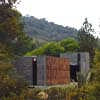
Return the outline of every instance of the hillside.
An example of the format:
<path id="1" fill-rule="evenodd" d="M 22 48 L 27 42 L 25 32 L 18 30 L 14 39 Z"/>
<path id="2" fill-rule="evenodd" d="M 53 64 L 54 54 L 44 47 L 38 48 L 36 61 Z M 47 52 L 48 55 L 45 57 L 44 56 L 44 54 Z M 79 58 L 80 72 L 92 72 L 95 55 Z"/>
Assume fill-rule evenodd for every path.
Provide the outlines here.
<path id="1" fill-rule="evenodd" d="M 43 18 L 44 19 L 38 19 L 32 16 L 25 16 L 23 17 L 24 29 L 25 31 L 29 36 L 39 40 L 42 42 L 47 41 L 56 41 L 54 40 L 58 41 L 68 37 L 76 37 L 77 35 L 77 30 L 74 28 L 72 28 L 67 26 L 65 27 L 61 25 L 58 25 L 52 22 L 49 22 Z"/>

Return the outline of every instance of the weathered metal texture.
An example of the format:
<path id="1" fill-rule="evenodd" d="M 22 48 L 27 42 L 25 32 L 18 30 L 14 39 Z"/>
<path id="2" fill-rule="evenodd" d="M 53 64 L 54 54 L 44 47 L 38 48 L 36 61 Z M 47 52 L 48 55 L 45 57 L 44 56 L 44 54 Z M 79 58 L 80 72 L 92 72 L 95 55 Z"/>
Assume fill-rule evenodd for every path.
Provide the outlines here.
<path id="1" fill-rule="evenodd" d="M 69 61 L 67 59 L 63 58 L 48 56 L 46 58 L 46 79 L 47 85 L 55 85 L 64 84 L 68 84 L 70 81 L 70 74 Z"/>
<path id="2" fill-rule="evenodd" d="M 15 62 L 16 71 L 20 74 L 18 75 L 21 75 L 31 86 L 33 83 L 33 79 L 32 81 L 33 77 L 32 74 L 33 76 L 32 63 L 32 57 L 23 57 L 21 58 Z"/>
<path id="3" fill-rule="evenodd" d="M 37 85 L 46 85 L 46 56 L 38 56 L 37 59 Z"/>

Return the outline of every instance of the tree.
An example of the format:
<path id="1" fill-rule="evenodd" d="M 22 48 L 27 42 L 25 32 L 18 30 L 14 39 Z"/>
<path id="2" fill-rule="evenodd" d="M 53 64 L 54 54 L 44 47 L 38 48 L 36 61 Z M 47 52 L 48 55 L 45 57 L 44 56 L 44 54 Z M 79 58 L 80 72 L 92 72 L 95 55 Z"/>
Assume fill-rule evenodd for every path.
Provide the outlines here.
<path id="1" fill-rule="evenodd" d="M 76 51 L 79 47 L 78 42 L 72 38 L 67 38 L 69 39 L 65 39 L 61 41 L 57 42 L 51 42 L 47 43 L 44 45 L 34 50 L 32 50 L 32 51 L 27 53 L 26 55 L 30 56 L 31 55 L 44 55 L 42 54 L 50 55 L 59 56 L 60 53 L 69 52 L 69 51 L 72 52 Z"/>
<path id="2" fill-rule="evenodd" d="M 86 18 L 84 23 L 83 24 L 82 28 L 79 30 L 78 35 L 79 47 L 80 45 L 79 51 L 84 52 L 89 52 L 90 56 L 90 61 L 92 64 L 93 60 L 95 54 L 95 50 L 97 43 L 97 39 L 93 36 L 94 32 L 94 29 L 92 29 L 92 25 L 88 22 L 87 18 Z"/>
<path id="3" fill-rule="evenodd" d="M 75 95 L 71 97 L 75 98 L 72 100 L 76 99 L 74 100 L 78 99 L 76 100 L 99 100 L 100 98 L 100 50 L 96 50 L 95 53 L 94 59 L 93 62 L 94 64 L 92 70 L 92 77 L 90 81 L 89 82 L 89 83 L 83 85 L 79 88 L 73 90 L 72 93 Z"/>
<path id="4" fill-rule="evenodd" d="M 18 0 L 0 0 L 0 4 L 2 8 L 12 8 L 13 6 Z"/>
<path id="5" fill-rule="evenodd" d="M 35 41 L 31 38 L 26 35 L 25 34 L 24 32 L 22 37 L 21 35 L 18 39 L 19 40 L 14 43 L 12 43 L 12 48 L 15 55 L 21 56 L 25 54 L 25 53 L 35 49 L 37 46 L 36 41 Z"/>
<path id="6" fill-rule="evenodd" d="M 94 62 L 93 69 L 93 77 L 92 81 L 96 81 L 100 82 L 100 51 L 97 49 L 95 52 Z"/>
<path id="7" fill-rule="evenodd" d="M 19 56 L 23 55 L 24 53 L 33 49 L 34 49 L 35 44 L 34 43 L 32 39 L 26 35 L 24 31 L 22 22 L 21 17 L 22 17 L 20 13 L 19 12 L 15 10 L 10 8 L 5 8 L 7 9 L 0 8 L 0 42 L 4 44 L 6 44 L 11 48 L 13 53 Z"/>
<path id="8" fill-rule="evenodd" d="M 14 12 L 15 13 L 17 14 L 15 15 L 13 15 L 5 18 L 5 20 L 0 23 L 0 36 L 1 34 L 0 39 L 1 40 L 4 42 L 5 41 L 6 42 L 10 42 L 10 43 L 16 39 L 17 37 L 18 39 L 18 35 L 21 34 L 22 30 L 21 29 L 21 22 L 19 20 L 20 18 L 20 14 L 15 11 Z M 6 16 L 7 15 L 7 11 L 4 15 Z M 19 16 L 19 17 L 16 17 L 16 15 Z M 13 12 L 13 10 L 11 11 Z M 3 17 L 2 19 L 4 19 Z"/>
<path id="9" fill-rule="evenodd" d="M 59 56 L 59 54 L 64 52 L 64 48 L 58 43 L 54 42 L 52 42 L 47 44 L 44 46 L 45 52 L 44 50 L 44 54 L 49 55 L 54 55 Z"/>
<path id="10" fill-rule="evenodd" d="M 27 85 L 25 81 L 21 78 L 22 79 L 18 78 L 19 77 L 18 74 L 13 71 L 14 66 L 12 64 L 12 59 L 11 61 L 12 57 L 12 52 L 9 50 L 11 50 L 8 46 L 8 45 L 0 43 L 0 49 L 1 47 L 0 52 L 0 99 L 4 100 L 8 100 L 7 98 L 10 97 L 16 96 L 16 98 L 20 96 L 25 89 L 27 89 Z M 10 100 L 14 100 L 12 99 L 11 99 Z M 17 75 L 17 78 L 16 76 Z M 4 98 L 6 99 L 3 99 Z"/>
<path id="11" fill-rule="evenodd" d="M 86 33 L 90 33 L 95 31 L 94 30 L 92 27 L 92 24 L 88 22 L 87 18 L 85 18 L 85 22 L 84 20 L 83 25 L 81 29 L 83 31 Z"/>
<path id="12" fill-rule="evenodd" d="M 21 28 L 21 23 L 20 18 L 21 14 L 11 8 L 12 4 L 10 6 L 10 2 L 11 4 L 13 0 L 8 0 L 9 6 L 8 8 L 6 5 L 7 0 L 1 0 L 0 3 L 0 99 L 5 100 L 21 100 L 23 99 L 19 99 L 20 95 L 27 89 L 27 85 L 25 81 L 24 83 L 24 80 L 20 79 L 18 75 L 18 74 L 13 71 L 14 69 L 14 65 L 12 63 L 12 58 L 14 61 L 14 56 L 17 56 L 14 54 L 14 50 L 16 47 L 13 49 L 12 50 L 13 45 L 11 44 L 15 44 L 15 46 L 17 42 L 19 42 L 19 40 L 24 40 L 25 38 L 23 39 L 24 34 L 23 31 L 22 26 Z M 20 41 L 21 44 L 23 42 L 21 41 Z M 14 97 L 13 99 L 11 98 Z M 16 76 L 17 74 L 17 78 Z"/>
<path id="13" fill-rule="evenodd" d="M 62 40 L 60 43 L 60 44 L 63 48 L 64 46 L 65 51 L 63 52 L 74 52 L 78 50 L 79 46 L 78 42 L 73 38 L 69 38 Z"/>
<path id="14" fill-rule="evenodd" d="M 100 38 L 97 38 L 97 47 L 96 47 L 99 51 L 100 49 Z"/>
<path id="15" fill-rule="evenodd" d="M 58 43 L 54 42 L 49 42 L 51 43 L 47 43 L 41 47 L 38 48 L 32 51 L 27 53 L 26 55 L 29 55 L 27 56 L 32 55 L 43 55 L 44 54 L 49 55 L 60 56 L 58 55 L 62 52 L 64 52 L 64 48 Z"/>

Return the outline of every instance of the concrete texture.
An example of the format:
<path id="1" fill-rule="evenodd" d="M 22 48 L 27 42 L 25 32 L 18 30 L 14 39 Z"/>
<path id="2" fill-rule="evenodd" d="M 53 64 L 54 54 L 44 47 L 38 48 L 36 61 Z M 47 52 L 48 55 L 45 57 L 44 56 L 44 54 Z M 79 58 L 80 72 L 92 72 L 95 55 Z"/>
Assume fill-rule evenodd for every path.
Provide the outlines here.
<path id="1" fill-rule="evenodd" d="M 89 53 L 87 52 L 80 52 L 76 53 L 68 53 L 60 54 L 61 59 L 62 58 L 66 58 L 69 59 L 70 63 L 70 65 L 78 65 L 80 68 L 79 72 L 81 72 L 81 74 L 86 75 L 88 72 L 90 68 L 90 66 Z M 78 58 L 78 55 L 80 55 L 80 58 Z"/>

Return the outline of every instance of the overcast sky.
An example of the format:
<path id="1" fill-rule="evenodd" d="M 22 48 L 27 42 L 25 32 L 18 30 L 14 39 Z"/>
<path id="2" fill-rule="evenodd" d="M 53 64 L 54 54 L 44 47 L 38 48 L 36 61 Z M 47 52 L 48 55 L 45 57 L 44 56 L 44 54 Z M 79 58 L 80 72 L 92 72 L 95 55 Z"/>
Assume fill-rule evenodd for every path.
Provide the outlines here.
<path id="1" fill-rule="evenodd" d="M 99 33 L 100 31 L 99 27 L 100 21 L 100 0 L 21 0 L 21 2 L 18 6 L 18 10 L 23 14 L 21 15 L 28 15 L 26 14 L 34 16 L 38 18 L 45 18 L 49 21 L 56 22 L 54 23 L 59 24 L 61 25 L 74 27 L 78 29 L 80 28 L 83 22 L 85 17 L 87 17 L 89 22 L 94 25 L 95 30 Z"/>

